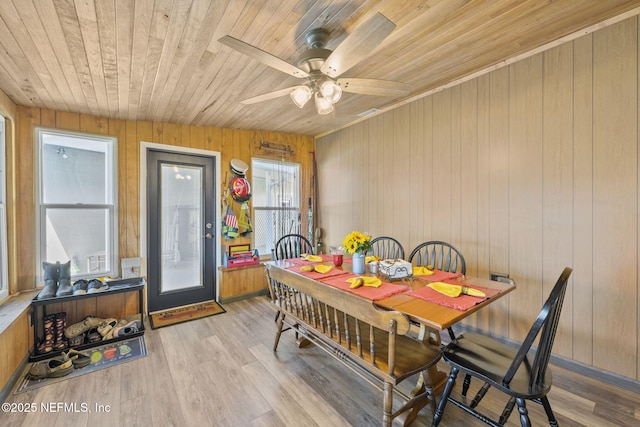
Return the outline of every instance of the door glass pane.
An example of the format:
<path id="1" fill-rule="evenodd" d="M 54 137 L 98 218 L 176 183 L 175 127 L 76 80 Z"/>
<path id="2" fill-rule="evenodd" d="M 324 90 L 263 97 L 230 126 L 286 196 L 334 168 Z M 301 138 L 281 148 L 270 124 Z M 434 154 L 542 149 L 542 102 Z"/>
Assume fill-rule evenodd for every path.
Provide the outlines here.
<path id="1" fill-rule="evenodd" d="M 97 277 L 107 274 L 111 268 L 110 261 L 108 255 L 111 230 L 109 228 L 109 209 L 105 208 L 46 208 L 46 236 L 45 261 L 50 262 L 63 262 L 71 261 L 72 276 L 85 275 L 91 275 Z"/>
<path id="2" fill-rule="evenodd" d="M 162 244 L 161 282 L 160 287 L 161 293 L 203 286 L 203 265 L 202 236 L 204 235 L 202 189 L 203 184 L 202 179 L 203 173 L 201 167 L 181 166 L 166 163 L 161 165 L 161 175 L 160 196 L 162 209 L 160 213 Z"/>

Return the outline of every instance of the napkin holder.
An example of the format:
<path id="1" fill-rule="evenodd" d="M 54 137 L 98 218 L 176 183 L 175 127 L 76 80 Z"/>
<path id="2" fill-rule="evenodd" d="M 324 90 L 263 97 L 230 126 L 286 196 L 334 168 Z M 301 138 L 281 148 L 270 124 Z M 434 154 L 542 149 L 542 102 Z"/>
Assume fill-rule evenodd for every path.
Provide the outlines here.
<path id="1" fill-rule="evenodd" d="M 379 262 L 378 275 L 386 281 L 402 280 L 413 275 L 412 268 L 412 264 L 404 260 L 396 259 L 387 259 Z"/>

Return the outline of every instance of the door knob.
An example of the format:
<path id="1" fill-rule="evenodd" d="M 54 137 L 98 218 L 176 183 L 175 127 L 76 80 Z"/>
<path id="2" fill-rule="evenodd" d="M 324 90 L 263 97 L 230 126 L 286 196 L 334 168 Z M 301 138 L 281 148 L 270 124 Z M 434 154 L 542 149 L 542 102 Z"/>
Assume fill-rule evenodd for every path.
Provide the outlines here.
<path id="1" fill-rule="evenodd" d="M 204 237 L 208 239 L 212 239 L 213 235 L 210 233 L 206 233 Z"/>

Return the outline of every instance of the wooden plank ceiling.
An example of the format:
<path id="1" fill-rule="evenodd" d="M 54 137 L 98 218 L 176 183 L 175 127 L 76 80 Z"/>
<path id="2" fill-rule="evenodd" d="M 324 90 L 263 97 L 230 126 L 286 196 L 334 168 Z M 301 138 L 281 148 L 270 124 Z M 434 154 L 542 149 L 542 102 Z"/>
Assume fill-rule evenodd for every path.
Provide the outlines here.
<path id="1" fill-rule="evenodd" d="M 640 12 L 640 1 L 622 0 L 585 1 L 581 0 L 499 0 L 483 1 L 461 0 L 373 0 L 369 1 L 291 0 L 0 0 L 0 87 L 16 104 L 113 118 L 218 127 L 277 131 L 318 136 L 354 122 L 367 110 L 389 108 L 471 74 L 519 56 L 582 30 Z M 250 105 L 240 104 L 240 100 L 301 83 L 298 79 L 260 63 L 218 42 L 223 35 L 231 35 L 295 65 L 306 46 L 305 33 L 321 26 L 332 33 L 327 48 L 332 49 L 376 12 L 381 12 L 398 26 L 378 47 L 340 77 L 375 78 L 411 84 L 410 94 L 398 98 L 344 93 L 333 113 L 319 117 L 311 101 L 301 110 L 287 96 Z"/>

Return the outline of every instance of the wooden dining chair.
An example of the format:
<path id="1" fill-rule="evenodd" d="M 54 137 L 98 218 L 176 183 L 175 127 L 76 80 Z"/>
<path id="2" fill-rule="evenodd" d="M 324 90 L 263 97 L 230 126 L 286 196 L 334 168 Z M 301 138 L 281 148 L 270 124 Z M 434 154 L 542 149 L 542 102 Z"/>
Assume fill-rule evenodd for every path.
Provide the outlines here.
<path id="1" fill-rule="evenodd" d="M 450 402 L 482 421 L 493 426 L 504 425 L 509 417 L 515 405 L 517 405 L 522 427 L 527 427 L 531 425 L 526 404 L 527 399 L 540 404 L 544 407 L 550 426 L 558 425 L 546 395 L 551 388 L 552 378 L 548 365 L 559 321 L 569 277 L 573 269 L 567 267 L 561 274 L 525 339 L 519 348 L 515 348 L 493 338 L 475 333 L 466 333 L 456 338 L 443 349 L 443 360 L 452 367 L 433 420 L 432 427 L 437 426 L 442 418 L 446 404 Z M 509 395 L 510 399 L 498 421 L 493 420 L 475 409 L 491 386 Z M 457 400 L 450 396 L 459 371 L 485 382 L 471 402 L 466 399 Z M 537 348 L 531 348 L 539 335 Z"/>
<path id="2" fill-rule="evenodd" d="M 276 243 L 273 254 L 273 259 L 278 260 L 287 259 L 300 257 L 303 254 L 313 254 L 313 247 L 309 240 L 300 234 L 289 234 L 281 237 Z"/>
<path id="3" fill-rule="evenodd" d="M 303 254 L 313 254 L 313 247 L 309 240 L 300 234 L 288 234 L 283 236 L 277 241 L 272 253 L 272 258 L 275 260 L 280 260 L 300 257 Z M 275 321 L 277 322 L 282 312 L 278 311 L 276 313 Z M 298 335 L 296 332 L 296 340 L 298 340 Z"/>
<path id="4" fill-rule="evenodd" d="M 372 249 L 368 252 L 382 260 L 387 259 L 405 259 L 405 254 L 404 249 L 399 241 L 391 237 L 382 236 L 371 239 L 371 245 Z"/>
<path id="5" fill-rule="evenodd" d="M 449 272 L 458 272 L 464 275 L 466 274 L 466 263 L 463 254 L 449 243 L 442 241 L 427 241 L 414 248 L 410 254 L 408 261 L 417 266 L 432 266 L 434 269 Z"/>
<path id="6" fill-rule="evenodd" d="M 464 257 L 461 252 L 449 243 L 442 241 L 428 241 L 419 245 L 413 249 L 409 257 L 408 261 L 416 266 L 430 266 L 437 270 L 448 272 L 456 272 L 466 276 L 466 263 Z M 447 328 L 451 340 L 455 339 L 455 334 L 452 327 Z"/>

